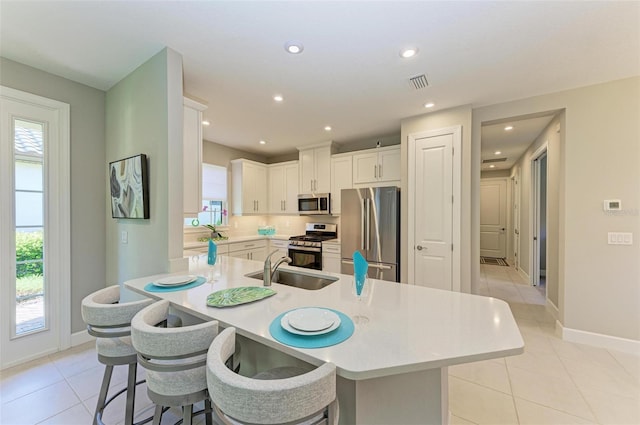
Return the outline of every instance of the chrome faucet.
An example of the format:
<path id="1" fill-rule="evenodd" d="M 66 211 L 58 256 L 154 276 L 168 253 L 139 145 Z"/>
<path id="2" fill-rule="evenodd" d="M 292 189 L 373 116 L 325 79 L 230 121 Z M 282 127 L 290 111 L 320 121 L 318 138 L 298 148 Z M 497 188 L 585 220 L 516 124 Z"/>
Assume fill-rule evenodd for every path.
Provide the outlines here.
<path id="1" fill-rule="evenodd" d="M 271 281 L 272 283 L 273 276 L 280 265 L 284 262 L 289 263 L 293 262 L 291 258 L 287 256 L 281 257 L 275 264 L 273 268 L 271 266 L 271 256 L 279 250 L 275 250 L 269 254 L 265 260 L 264 266 L 263 277 L 263 286 L 271 286 Z"/>

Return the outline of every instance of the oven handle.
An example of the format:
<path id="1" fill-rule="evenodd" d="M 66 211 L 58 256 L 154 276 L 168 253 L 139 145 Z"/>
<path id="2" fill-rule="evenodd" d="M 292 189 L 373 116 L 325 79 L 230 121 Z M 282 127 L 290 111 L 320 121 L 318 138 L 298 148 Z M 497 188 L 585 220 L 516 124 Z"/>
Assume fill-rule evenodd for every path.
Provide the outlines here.
<path id="1" fill-rule="evenodd" d="M 288 247 L 289 250 L 297 251 L 316 252 L 321 252 L 321 248 L 310 247 L 306 247 L 290 245 Z"/>

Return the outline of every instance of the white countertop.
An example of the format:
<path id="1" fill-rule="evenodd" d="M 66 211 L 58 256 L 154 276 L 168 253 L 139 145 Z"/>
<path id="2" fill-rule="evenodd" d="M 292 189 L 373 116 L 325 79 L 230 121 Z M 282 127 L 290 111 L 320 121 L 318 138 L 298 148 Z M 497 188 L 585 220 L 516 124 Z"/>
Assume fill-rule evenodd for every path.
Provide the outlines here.
<path id="1" fill-rule="evenodd" d="M 269 332 L 269 325 L 280 313 L 299 307 L 318 306 L 336 309 L 350 316 L 355 314 L 357 307 L 351 276 L 281 266 L 313 274 L 332 275 L 341 279 L 321 290 L 307 290 L 274 283 L 271 287 L 277 291 L 276 295 L 253 303 L 227 308 L 206 307 L 206 295 L 218 290 L 242 286 L 262 286 L 262 281 L 245 277 L 247 273 L 262 270 L 263 262 L 220 256 L 217 266 L 222 274 L 217 282 L 204 284 L 191 290 L 147 293 L 143 289 L 146 284 L 166 274 L 136 279 L 125 282 L 126 287 L 153 298 L 170 300 L 175 307 L 206 320 L 217 319 L 222 327 L 235 326 L 239 334 L 315 365 L 330 361 L 336 365 L 339 375 L 349 379 L 358 380 L 392 375 L 519 354 L 523 352 L 524 344 L 516 323 L 507 303 L 497 299 L 371 279 L 371 295 L 366 302 L 364 310 L 370 321 L 363 325 L 357 325 L 354 334 L 344 342 L 330 347 L 311 349 L 299 349 L 282 344 L 273 339 Z M 190 273 L 206 276 L 208 268 L 203 254 L 197 263 L 190 262 Z"/>
<path id="2" fill-rule="evenodd" d="M 289 240 L 291 235 L 284 235 L 278 234 L 276 235 L 263 235 L 241 236 L 237 236 L 229 237 L 229 239 L 223 240 L 219 240 L 215 241 L 216 244 L 221 245 L 233 243 L 238 242 L 245 242 L 255 240 L 260 240 L 264 239 L 267 240 L 271 239 L 282 240 Z M 208 246 L 208 242 L 191 242 L 183 244 L 183 249 L 187 250 L 195 248 L 200 248 Z"/>

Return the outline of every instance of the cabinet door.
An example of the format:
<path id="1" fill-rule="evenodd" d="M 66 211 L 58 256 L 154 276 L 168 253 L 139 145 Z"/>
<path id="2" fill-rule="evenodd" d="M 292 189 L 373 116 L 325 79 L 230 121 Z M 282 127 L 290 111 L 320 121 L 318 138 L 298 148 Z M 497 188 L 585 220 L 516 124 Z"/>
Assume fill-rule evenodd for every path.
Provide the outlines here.
<path id="1" fill-rule="evenodd" d="M 323 147 L 321 148 L 316 148 L 314 153 L 315 171 L 315 180 L 314 184 L 315 192 L 320 193 L 329 193 L 331 189 L 331 147 Z"/>
<path id="2" fill-rule="evenodd" d="M 285 184 L 285 177 L 284 179 L 285 168 L 281 166 L 276 167 L 270 167 L 268 171 L 269 191 L 268 195 L 269 203 L 269 214 L 278 214 L 283 211 L 284 203 L 283 188 Z"/>
<path id="3" fill-rule="evenodd" d="M 314 166 L 315 168 L 314 157 L 314 149 L 310 149 L 308 150 L 303 150 L 299 152 L 299 174 L 300 178 L 299 185 L 299 193 L 304 194 L 309 194 L 313 192 L 313 186 L 315 177 L 315 173 Z"/>
<path id="4" fill-rule="evenodd" d="M 267 254 L 267 249 L 263 247 L 264 248 L 260 248 L 252 249 L 249 253 L 249 259 L 256 261 L 259 261 L 264 262 L 266 258 Z"/>
<path id="5" fill-rule="evenodd" d="M 299 168 L 297 163 L 284 166 L 284 180 L 283 178 L 284 187 L 283 191 L 284 193 L 283 204 L 284 208 L 283 212 L 289 214 L 297 214 L 298 210 L 297 201 L 299 184 L 298 179 L 299 173 L 298 168 Z"/>
<path id="6" fill-rule="evenodd" d="M 372 152 L 374 153 L 359 154 L 353 155 L 353 184 L 358 184 L 376 182 L 377 180 L 378 152 Z"/>
<path id="7" fill-rule="evenodd" d="M 201 211 L 202 205 L 202 130 L 201 125 L 202 111 L 206 107 L 186 98 L 183 110 L 183 212 L 190 215 L 197 214 Z"/>
<path id="8" fill-rule="evenodd" d="M 337 255 L 323 255 L 322 262 L 322 270 L 327 272 L 340 273 L 341 271 L 341 258 Z"/>
<path id="9" fill-rule="evenodd" d="M 242 194 L 242 214 L 251 214 L 256 213 L 256 200 L 254 195 L 255 187 L 253 183 L 257 177 L 256 169 L 254 165 L 247 163 L 242 163 L 242 178 L 240 183 Z"/>
<path id="10" fill-rule="evenodd" d="M 400 166 L 400 149 L 393 149 L 379 152 L 378 159 L 379 166 L 378 169 L 378 181 L 398 181 L 401 179 Z"/>
<path id="11" fill-rule="evenodd" d="M 331 213 L 338 216 L 341 212 L 341 190 L 352 188 L 352 156 L 345 156 L 347 157 L 333 158 L 331 160 Z"/>
<path id="12" fill-rule="evenodd" d="M 266 214 L 268 211 L 268 201 L 267 172 L 267 168 L 264 166 L 255 166 L 255 172 L 252 184 L 254 188 L 254 195 L 256 202 L 256 213 L 261 214 Z"/>
<path id="13" fill-rule="evenodd" d="M 245 259 L 249 259 L 249 253 L 252 251 L 250 250 L 240 250 L 242 251 L 238 251 L 230 252 L 228 255 L 231 257 Z"/>

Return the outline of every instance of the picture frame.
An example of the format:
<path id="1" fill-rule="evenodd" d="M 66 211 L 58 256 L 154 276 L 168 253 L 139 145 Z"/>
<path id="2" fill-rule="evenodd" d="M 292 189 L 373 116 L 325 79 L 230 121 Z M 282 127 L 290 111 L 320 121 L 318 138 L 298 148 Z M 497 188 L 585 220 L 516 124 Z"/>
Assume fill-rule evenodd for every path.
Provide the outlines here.
<path id="1" fill-rule="evenodd" d="M 148 167 L 146 154 L 139 154 L 134 156 L 114 161 L 109 163 L 110 201 L 112 214 L 112 218 L 137 219 L 149 219 Z"/>

